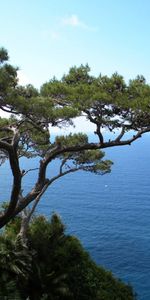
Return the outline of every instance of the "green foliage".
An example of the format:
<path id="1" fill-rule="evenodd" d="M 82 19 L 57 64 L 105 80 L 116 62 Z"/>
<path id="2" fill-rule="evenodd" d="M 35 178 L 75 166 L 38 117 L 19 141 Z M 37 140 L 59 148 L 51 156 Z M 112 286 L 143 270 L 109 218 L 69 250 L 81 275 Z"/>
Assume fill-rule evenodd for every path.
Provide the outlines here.
<path id="1" fill-rule="evenodd" d="M 12 280 L 7 282 L 7 281 L 0 279 L 0 299 L 7 300 L 22 300 L 22 299 L 17 289 L 15 281 Z"/>
<path id="2" fill-rule="evenodd" d="M 7 64 L 8 59 L 9 59 L 7 51 L 3 48 L 0 48 L 0 95 L 1 101 L 0 106 L 1 104 L 5 105 L 7 104 L 5 101 L 8 96 L 14 89 L 17 84 L 17 68 L 12 67 L 10 64 Z"/>
<path id="3" fill-rule="evenodd" d="M 5 230 L 3 236 L 4 237 L 8 240 L 15 241 L 16 239 L 16 237 L 19 231 L 20 231 L 21 222 L 21 218 L 22 217 L 18 216 L 17 217 L 12 219 L 5 227 Z M 8 204 L 6 204 L 5 203 L 4 208 L 6 208 Z"/>
<path id="4" fill-rule="evenodd" d="M 88 143 L 88 136 L 85 134 L 80 133 L 78 134 L 70 134 L 67 136 L 60 136 L 56 137 L 55 142 L 57 144 L 62 147 L 66 147 L 70 146 L 68 147 L 77 146 L 82 146 Z"/>
<path id="5" fill-rule="evenodd" d="M 38 90 L 36 88 L 35 89 L 33 85 L 29 84 L 24 87 L 25 86 L 18 86 L 17 89 L 18 95 L 19 93 L 21 97 L 22 95 L 25 99 L 29 99 L 28 100 L 33 98 L 34 97 L 38 96 L 39 94 Z"/>
<path id="6" fill-rule="evenodd" d="M 88 65 L 75 66 L 70 69 L 68 74 L 64 75 L 61 80 L 57 80 L 54 78 L 41 87 L 40 93 L 31 85 L 23 87 L 17 85 L 17 69 L 8 64 L 7 65 L 8 55 L 6 50 L 2 48 L 0 51 L 0 91 L 1 103 L 0 107 L 9 111 L 21 113 L 23 118 L 25 118 L 39 124 L 42 129 L 46 127 L 47 129 L 49 124 L 53 126 L 63 126 L 68 123 L 72 122 L 72 119 L 83 114 L 93 123 L 101 127 L 111 131 L 117 128 L 122 128 L 124 125 L 125 132 L 131 129 L 135 130 L 149 125 L 149 109 L 150 105 L 149 101 L 150 87 L 146 82 L 144 77 L 140 76 L 126 84 L 122 76 L 115 72 L 111 77 L 100 75 L 96 77 L 90 75 L 90 69 Z"/>
<path id="7" fill-rule="evenodd" d="M 115 72 L 111 77 L 99 75 L 97 78 L 89 75 L 90 67 L 81 65 L 79 68 L 75 67 L 71 68 L 68 74 L 64 76 L 61 81 L 51 81 L 43 85 L 41 89 L 41 95 L 48 96 L 57 99 L 57 102 L 61 105 L 76 107 L 80 113 L 84 112 L 88 119 L 95 124 L 98 124 L 101 128 L 105 128 L 110 131 L 124 126 L 126 132 L 130 129 L 136 130 L 141 127 L 149 125 L 149 120 L 150 114 L 149 110 L 150 104 L 149 100 L 150 90 L 150 86 L 146 82 L 144 76 L 139 76 L 134 80 L 130 80 L 128 86 L 125 82 L 122 76 Z"/>
<path id="8" fill-rule="evenodd" d="M 70 85 L 77 85 L 81 83 L 85 84 L 89 83 L 90 84 L 93 80 L 94 79 L 93 77 L 89 75 L 90 69 L 90 68 L 87 63 L 85 66 L 81 64 L 81 66 L 77 68 L 76 66 L 71 68 L 70 69 L 69 74 L 63 76 L 62 81 Z"/>
<path id="9" fill-rule="evenodd" d="M 63 159 L 63 163 L 66 169 L 71 169 L 71 164 L 77 168 L 81 169 L 82 170 L 92 172 L 96 174 L 104 174 L 110 172 L 112 164 L 113 163 L 109 160 L 102 160 L 104 157 L 104 152 L 101 151 L 97 149 L 95 150 L 82 150 L 79 152 L 77 151 L 78 147 L 80 147 L 85 146 L 88 142 L 88 136 L 85 134 L 80 133 L 78 134 L 70 134 L 67 136 L 60 136 L 56 137 L 55 141 L 56 145 L 60 147 L 61 148 L 70 147 L 76 147 L 77 149 L 72 152 L 65 152 L 58 157 L 62 159 Z"/>
<path id="10" fill-rule="evenodd" d="M 59 137 L 52 143 L 50 139 L 50 131 L 52 126 L 65 126 L 72 123 L 75 117 L 84 115 L 88 120 L 94 124 L 96 129 L 95 133 L 100 143 L 104 142 L 102 130 L 104 127 L 109 133 L 118 129 L 123 130 L 123 135 L 130 130 L 144 130 L 149 124 L 150 114 L 149 109 L 150 105 L 149 101 L 150 87 L 142 76 L 140 76 L 126 84 L 122 76 L 115 72 L 111 77 L 100 75 L 96 77 L 90 75 L 90 69 L 88 65 L 75 66 L 70 69 L 68 74 L 64 75 L 60 81 L 54 78 L 42 86 L 39 93 L 31 84 L 24 87 L 17 85 L 17 69 L 8 64 L 8 53 L 3 47 L 0 51 L 0 97 L 1 99 L 0 108 L 19 115 L 19 117 L 13 117 L 8 120 L 4 119 L 0 119 L 0 140 L 12 143 L 14 135 L 14 128 L 19 130 L 18 157 L 24 156 L 28 158 L 40 156 L 44 159 L 55 149 L 55 146 L 62 147 L 78 147 L 78 150 L 73 153 L 65 151 L 62 155 L 55 155 L 61 159 L 71 159 L 74 165 L 80 165 L 84 166 L 84 170 L 100 174 L 107 170 L 110 171 L 111 161 L 102 162 L 100 157 L 101 155 L 100 151 L 96 151 L 84 148 L 81 152 L 79 147 L 84 147 L 84 144 L 90 144 L 87 137 L 84 133 Z M 3 163 L 8 156 L 6 152 L 2 149 L 0 152 L 0 162 Z"/>
<path id="11" fill-rule="evenodd" d="M 35 217 L 30 225 L 28 233 L 28 248 L 22 248 L 20 241 L 17 237 L 15 243 L 14 232 L 10 235 L 11 226 L 7 227 L 5 232 L 0 239 L 0 263 L 1 269 L 0 284 L 3 298 L 6 294 L 7 299 L 11 299 L 11 295 L 16 295 L 13 299 L 34 299 L 39 300 L 43 299 L 58 300 L 117 300 L 131 300 L 135 299 L 132 288 L 114 277 L 111 273 L 96 265 L 92 260 L 87 252 L 85 251 L 77 238 L 65 234 L 65 228 L 57 214 L 53 214 L 51 221 L 46 220 L 43 216 Z M 16 217 L 17 224 L 15 228 L 16 237 L 19 230 L 19 222 Z"/>
<path id="12" fill-rule="evenodd" d="M 8 54 L 6 49 L 2 48 L 0 48 L 0 63 L 2 63 L 8 60 L 9 59 Z"/>
<path id="13" fill-rule="evenodd" d="M 12 235 L 2 234 L 0 237 L 0 296 L 4 299 L 25 299 L 20 295 L 22 295 L 23 285 L 25 288 L 31 269 L 31 255 L 30 251 L 29 251 L 22 246 L 21 241 L 19 241 L 16 237 L 13 231 Z M 10 238 L 15 237 L 15 240 Z"/>

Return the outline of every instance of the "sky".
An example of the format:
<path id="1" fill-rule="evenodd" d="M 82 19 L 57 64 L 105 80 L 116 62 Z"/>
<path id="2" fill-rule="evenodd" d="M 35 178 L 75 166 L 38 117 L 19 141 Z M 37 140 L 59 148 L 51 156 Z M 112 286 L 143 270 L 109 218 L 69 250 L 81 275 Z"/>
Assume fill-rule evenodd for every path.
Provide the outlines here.
<path id="1" fill-rule="evenodd" d="M 150 0 L 95 0 L 91 1 L 87 0 L 9 0 L 1 1 L 0 6 L 1 11 L 0 24 L 0 44 L 8 50 L 11 63 L 20 68 L 19 76 L 21 83 L 31 83 L 39 88 L 45 82 L 49 80 L 54 76 L 60 78 L 68 71 L 71 66 L 88 63 L 91 69 L 91 73 L 95 75 L 99 75 L 99 73 L 110 75 L 116 71 L 125 77 L 126 80 L 133 78 L 138 74 L 143 74 L 150 83 L 150 61 L 149 57 L 150 53 Z"/>
<path id="2" fill-rule="evenodd" d="M 59 79 L 68 72 L 70 67 L 88 63 L 91 69 L 91 74 L 96 76 L 101 73 L 109 76 L 116 71 L 124 77 L 127 82 L 130 78 L 135 78 L 138 74 L 142 74 L 147 80 L 150 83 L 150 13 L 150 0 L 144 0 L 74 0 L 0 0 L 0 8 L 1 12 L 0 23 L 0 45 L 8 50 L 11 62 L 14 66 L 18 66 L 20 70 L 18 74 L 21 84 L 26 84 L 30 83 L 39 88 L 44 83 L 48 81 L 54 76 Z"/>

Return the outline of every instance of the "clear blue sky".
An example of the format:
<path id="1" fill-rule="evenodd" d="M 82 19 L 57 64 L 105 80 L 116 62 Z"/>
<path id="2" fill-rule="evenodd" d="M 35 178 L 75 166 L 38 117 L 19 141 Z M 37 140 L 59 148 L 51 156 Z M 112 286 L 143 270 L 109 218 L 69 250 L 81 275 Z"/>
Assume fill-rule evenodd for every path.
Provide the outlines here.
<path id="1" fill-rule="evenodd" d="M 78 65 L 87 63 L 90 65 L 92 73 L 96 75 L 100 73 L 110 75 L 116 71 L 125 76 L 126 80 L 134 77 L 138 74 L 143 74 L 150 83 L 150 0 L 92 0 L 9 0 L 1 1 L 0 8 L 1 12 L 0 23 L 0 45 L 8 49 L 12 63 L 21 69 L 20 75 L 25 82 L 32 82 L 37 88 L 54 76 L 60 78 L 73 65 Z"/>

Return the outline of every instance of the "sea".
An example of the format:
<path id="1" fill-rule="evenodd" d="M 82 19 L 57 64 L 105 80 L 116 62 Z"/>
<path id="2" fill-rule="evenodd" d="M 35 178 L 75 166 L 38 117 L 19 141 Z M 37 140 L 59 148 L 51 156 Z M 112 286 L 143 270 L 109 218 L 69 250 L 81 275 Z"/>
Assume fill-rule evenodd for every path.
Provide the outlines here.
<path id="1" fill-rule="evenodd" d="M 130 146 L 117 147 L 105 149 L 106 158 L 112 160 L 113 164 L 111 173 L 102 176 L 82 171 L 68 175 L 54 182 L 49 188 L 39 203 L 36 213 L 43 214 L 49 218 L 55 212 L 59 214 L 66 227 L 67 233 L 77 236 L 96 263 L 111 271 L 116 276 L 122 279 L 123 281 L 132 285 L 137 295 L 137 300 L 150 300 L 150 134 L 145 134 L 143 137 L 136 141 Z M 0 169 L 0 180 L 1 184 L 0 191 L 0 201 L 7 201 L 9 197 L 12 180 L 8 163 L 4 163 Z M 30 171 L 24 180 L 24 193 L 28 192 L 36 180 L 36 171 Z M 36 168 L 37 164 L 37 159 L 28 160 L 22 158 L 21 165 L 22 168 L 26 169 Z M 48 169 L 47 176 L 54 175 L 59 164 L 59 161 L 55 161 L 53 165 Z"/>

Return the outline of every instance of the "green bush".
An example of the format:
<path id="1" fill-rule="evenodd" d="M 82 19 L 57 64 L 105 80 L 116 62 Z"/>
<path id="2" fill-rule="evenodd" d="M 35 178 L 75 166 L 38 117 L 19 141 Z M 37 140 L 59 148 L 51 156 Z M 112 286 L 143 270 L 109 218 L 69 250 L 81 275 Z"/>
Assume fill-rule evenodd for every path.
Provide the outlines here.
<path id="1" fill-rule="evenodd" d="M 58 216 L 54 214 L 49 222 L 44 216 L 35 217 L 30 224 L 28 232 L 28 248 L 22 246 L 20 241 L 17 236 L 21 221 L 17 218 L 10 223 L 5 229 L 0 238 L 0 283 L 3 293 L 0 299 L 12 299 L 49 300 L 63 300 L 67 299 L 74 300 L 134 300 L 135 296 L 133 293 L 132 288 L 114 277 L 111 273 L 96 265 L 82 246 L 77 238 L 65 234 L 65 228 Z"/>

